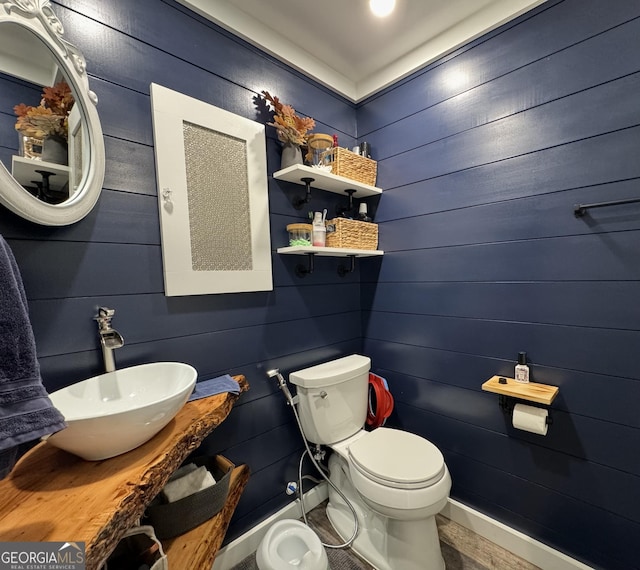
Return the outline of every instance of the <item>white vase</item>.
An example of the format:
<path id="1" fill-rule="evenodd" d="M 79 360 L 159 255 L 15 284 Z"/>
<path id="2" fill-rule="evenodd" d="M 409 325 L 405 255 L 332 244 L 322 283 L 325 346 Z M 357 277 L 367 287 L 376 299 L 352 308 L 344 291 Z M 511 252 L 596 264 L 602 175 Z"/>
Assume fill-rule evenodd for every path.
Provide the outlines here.
<path id="1" fill-rule="evenodd" d="M 283 169 L 296 164 L 303 164 L 302 154 L 300 146 L 289 143 L 285 143 L 282 148 L 281 163 L 281 169 Z"/>
<path id="2" fill-rule="evenodd" d="M 66 165 L 68 164 L 68 147 L 67 143 L 64 139 L 57 137 L 44 137 L 41 159 L 43 161 L 59 164 Z"/>

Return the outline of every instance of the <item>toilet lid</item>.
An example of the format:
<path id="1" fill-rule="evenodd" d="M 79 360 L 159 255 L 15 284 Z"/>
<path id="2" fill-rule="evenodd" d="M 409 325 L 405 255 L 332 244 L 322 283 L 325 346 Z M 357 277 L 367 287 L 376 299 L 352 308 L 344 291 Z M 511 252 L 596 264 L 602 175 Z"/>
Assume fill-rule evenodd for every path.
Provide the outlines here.
<path id="1" fill-rule="evenodd" d="M 349 455 L 354 464 L 359 470 L 372 479 L 389 486 L 413 488 L 422 488 L 432 485 L 442 478 L 445 468 L 443 455 L 437 447 L 427 440 L 414 434 L 389 428 L 380 427 L 354 442 L 349 448 Z"/>

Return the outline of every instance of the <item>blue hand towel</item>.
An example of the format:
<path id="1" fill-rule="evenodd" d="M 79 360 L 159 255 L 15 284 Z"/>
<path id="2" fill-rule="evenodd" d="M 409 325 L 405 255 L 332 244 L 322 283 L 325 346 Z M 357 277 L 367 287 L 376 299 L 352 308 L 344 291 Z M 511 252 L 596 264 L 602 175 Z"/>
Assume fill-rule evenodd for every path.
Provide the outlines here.
<path id="1" fill-rule="evenodd" d="M 240 387 L 237 381 L 232 378 L 228 374 L 215 378 L 197 382 L 191 395 L 189 401 L 195 400 L 222 393 L 227 392 L 235 394 L 240 394 Z"/>
<path id="2" fill-rule="evenodd" d="M 0 235 L 0 479 L 8 474 L 24 449 L 29 449 L 25 444 L 67 427 L 63 416 L 53 405 L 42 383 L 36 352 L 35 340 L 28 314 L 27 300 L 18 267 L 12 252 L 4 238 Z"/>

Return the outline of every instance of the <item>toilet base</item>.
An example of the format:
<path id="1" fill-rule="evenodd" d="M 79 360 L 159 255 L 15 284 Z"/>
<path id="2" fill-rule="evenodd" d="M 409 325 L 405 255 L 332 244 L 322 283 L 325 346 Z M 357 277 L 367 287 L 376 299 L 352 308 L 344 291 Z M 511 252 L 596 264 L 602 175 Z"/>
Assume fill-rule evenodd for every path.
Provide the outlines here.
<path id="1" fill-rule="evenodd" d="M 404 521 L 385 517 L 370 509 L 363 501 L 354 488 L 345 470 L 347 468 L 343 461 L 333 455 L 329 464 L 331 481 L 343 492 L 356 511 L 358 518 L 359 532 L 351 547 L 362 558 L 378 570 L 445 570 L 445 564 L 441 552 L 435 516 L 431 516 L 425 519 Z M 329 520 L 333 528 L 343 540 L 347 540 L 352 536 L 354 527 L 353 514 L 342 498 L 329 486 L 329 500 L 326 511 Z"/>

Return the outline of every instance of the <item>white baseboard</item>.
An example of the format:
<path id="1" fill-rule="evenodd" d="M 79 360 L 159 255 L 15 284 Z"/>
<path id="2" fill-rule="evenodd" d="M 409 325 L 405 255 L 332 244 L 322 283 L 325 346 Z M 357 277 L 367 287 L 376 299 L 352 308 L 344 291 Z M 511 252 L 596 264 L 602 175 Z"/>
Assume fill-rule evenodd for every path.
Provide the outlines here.
<path id="1" fill-rule="evenodd" d="M 566 570 L 593 570 L 592 568 L 520 532 L 467 506 L 450 498 L 447 504 L 441 513 L 442 515 L 527 561 L 543 569 Z"/>
<path id="2" fill-rule="evenodd" d="M 300 500 L 297 499 L 275 513 L 221 549 L 217 553 L 212 570 L 229 570 L 256 551 L 262 539 L 271 525 L 279 520 L 286 519 L 297 519 L 301 517 Z M 307 513 L 328 498 L 327 484 L 322 482 L 304 494 L 304 504 Z"/>
<path id="3" fill-rule="evenodd" d="M 441 513 L 442 515 L 527 561 L 541 568 L 559 570 L 593 570 L 592 568 L 532 538 L 453 499 L 449 499 L 447 504 Z M 300 500 L 295 500 L 227 545 L 218 552 L 212 570 L 229 570 L 256 551 L 262 539 L 271 525 L 281 519 L 300 519 Z M 304 494 L 305 509 L 307 513 L 328 498 L 327 484 L 323 482 Z"/>

